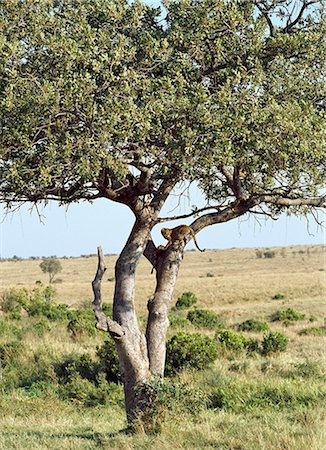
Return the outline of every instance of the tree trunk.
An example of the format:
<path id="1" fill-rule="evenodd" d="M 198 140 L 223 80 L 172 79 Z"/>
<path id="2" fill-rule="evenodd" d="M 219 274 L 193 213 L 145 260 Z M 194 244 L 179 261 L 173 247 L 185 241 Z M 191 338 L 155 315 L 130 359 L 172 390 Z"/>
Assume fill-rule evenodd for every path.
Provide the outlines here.
<path id="1" fill-rule="evenodd" d="M 148 345 L 149 366 L 150 370 L 153 375 L 163 377 L 164 373 L 166 350 L 165 344 L 167 331 L 169 324 L 168 316 L 169 308 L 183 255 L 182 250 L 171 247 L 169 249 L 158 254 L 156 265 L 156 287 L 154 295 L 148 300 L 148 310 L 149 312 L 146 331 L 147 347 Z"/>
<path id="2" fill-rule="evenodd" d="M 125 246 L 116 263 L 115 274 L 116 282 L 115 287 L 113 309 L 113 320 L 120 325 L 123 335 L 117 335 L 111 334 L 116 343 L 122 373 L 124 382 L 125 404 L 128 421 L 131 422 L 139 406 L 139 400 L 136 390 L 137 386 L 147 381 L 150 375 L 146 339 L 144 335 L 140 330 L 138 324 L 134 306 L 135 276 L 136 267 L 143 252 L 150 232 L 149 227 L 136 221 L 129 238 Z"/>
<path id="3" fill-rule="evenodd" d="M 163 376 L 165 361 L 165 343 L 168 324 L 168 311 L 182 257 L 182 249 L 171 246 L 168 250 L 157 253 L 155 246 L 152 243 L 152 256 L 151 261 L 155 266 L 157 274 L 156 278 L 157 282 L 154 296 L 148 301 L 148 308 L 149 312 L 146 333 L 146 338 L 139 328 L 134 305 L 135 279 L 136 267 L 148 241 L 150 230 L 149 225 L 136 221 L 129 238 L 117 261 L 115 271 L 116 282 L 115 286 L 113 310 L 113 320 L 106 317 L 102 311 L 100 285 L 102 277 L 106 269 L 101 249 L 99 249 L 99 263 L 97 273 L 93 283 L 94 298 L 93 306 L 97 320 L 97 327 L 110 333 L 116 344 L 124 385 L 125 405 L 128 422 L 132 423 L 138 412 L 146 413 L 146 408 L 150 407 L 150 399 L 146 397 L 146 390 L 139 389 L 154 376 Z"/>

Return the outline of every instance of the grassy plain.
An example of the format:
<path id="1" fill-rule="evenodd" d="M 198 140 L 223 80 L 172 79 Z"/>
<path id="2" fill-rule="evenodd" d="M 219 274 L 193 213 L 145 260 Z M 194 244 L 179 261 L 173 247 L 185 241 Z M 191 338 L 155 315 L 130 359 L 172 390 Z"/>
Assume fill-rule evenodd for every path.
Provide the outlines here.
<path id="1" fill-rule="evenodd" d="M 325 336 L 312 334 L 300 335 L 303 329 L 324 326 L 325 306 L 325 245 L 261 249 L 235 249 L 200 252 L 186 252 L 175 291 L 175 301 L 184 291 L 193 291 L 198 298 L 197 307 L 215 311 L 225 319 L 227 326 L 235 329 L 239 323 L 252 318 L 266 320 L 272 330 L 281 331 L 289 338 L 288 350 L 284 353 L 270 357 L 258 355 L 252 357 L 242 354 L 221 355 L 210 369 L 199 372 L 182 372 L 177 379 L 197 391 L 216 399 L 214 404 L 197 412 L 170 413 L 163 424 L 162 432 L 158 436 L 128 435 L 122 432 L 125 424 L 121 387 L 117 387 L 112 398 L 104 405 L 88 406 L 81 400 L 61 399 L 48 384 L 22 382 L 22 374 L 9 367 L 0 368 L 0 449 L 15 449 L 164 449 L 301 450 L 319 450 L 325 447 L 323 400 L 325 396 L 323 383 L 325 344 Z M 97 345 L 103 343 L 104 335 L 98 331 L 95 336 L 72 338 L 65 323 L 50 322 L 42 335 L 35 332 L 36 318 L 24 317 L 20 320 L 12 320 L 0 311 L 0 344 L 23 341 L 24 349 L 20 370 L 29 372 L 32 365 L 42 365 L 42 358 L 59 360 L 70 354 L 95 354 Z M 79 309 L 92 301 L 91 281 L 94 277 L 97 261 L 96 257 L 61 259 L 63 269 L 56 279 L 57 301 Z M 40 260 L 13 261 L 0 261 L 0 291 L 3 293 L 13 287 L 33 289 L 37 281 L 47 284 L 48 276 L 40 271 Z M 136 304 L 141 323 L 144 323 L 147 301 L 153 290 L 155 278 L 146 259 L 140 263 L 137 275 Z M 294 308 L 306 314 L 305 319 L 294 323 L 270 322 L 271 313 L 288 308 Z M 102 287 L 104 301 L 110 303 L 113 296 L 115 255 L 106 258 L 108 268 Z M 214 332 L 188 325 L 187 331 L 214 335 Z M 262 333 L 248 333 L 250 337 L 262 338 Z M 179 330 L 173 327 L 169 331 L 170 337 Z M 13 377 L 12 385 L 8 381 L 8 375 Z M 50 363 L 45 365 L 49 371 Z"/>

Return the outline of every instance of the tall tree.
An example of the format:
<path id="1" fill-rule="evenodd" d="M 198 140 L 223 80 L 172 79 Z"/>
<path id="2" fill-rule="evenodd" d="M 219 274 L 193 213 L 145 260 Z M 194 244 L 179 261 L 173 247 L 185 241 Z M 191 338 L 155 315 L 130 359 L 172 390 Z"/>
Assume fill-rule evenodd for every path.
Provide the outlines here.
<path id="1" fill-rule="evenodd" d="M 325 205 L 325 197 L 320 196 L 325 174 L 325 78 L 323 72 L 325 58 L 324 35 L 325 31 L 324 8 L 322 2 L 311 0 L 183 0 L 167 1 L 165 21 L 160 16 L 160 10 L 145 5 L 139 1 L 115 0 L 0 0 L 0 103 L 0 198 L 9 207 L 16 203 L 58 200 L 61 204 L 103 198 L 127 205 L 135 215 L 135 222 L 115 267 L 116 281 L 113 304 L 113 320 L 106 318 L 101 310 L 100 296 L 96 296 L 95 305 L 98 327 L 108 331 L 116 343 L 124 379 L 127 417 L 131 421 L 141 401 L 135 388 L 155 376 L 163 376 L 168 312 L 185 245 L 192 235 L 173 242 L 165 250 L 157 249 L 151 238 L 151 229 L 157 224 L 177 217 L 161 217 L 160 212 L 169 195 L 180 182 L 195 182 L 206 196 L 206 208 L 195 208 L 179 219 L 195 217 L 191 226 L 195 233 L 208 226 L 228 221 L 246 214 L 263 214 L 278 217 L 282 211 L 305 214 Z M 156 289 L 149 301 L 146 335 L 140 330 L 135 312 L 134 297 L 136 266 L 144 253 L 156 271 Z M 98 295 L 98 284 L 95 279 L 94 288 Z"/>

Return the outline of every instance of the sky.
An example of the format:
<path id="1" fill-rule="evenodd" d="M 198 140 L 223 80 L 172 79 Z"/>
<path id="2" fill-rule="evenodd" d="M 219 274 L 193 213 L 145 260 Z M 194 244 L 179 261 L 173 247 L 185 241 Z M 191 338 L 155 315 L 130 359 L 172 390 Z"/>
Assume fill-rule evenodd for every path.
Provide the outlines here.
<path id="1" fill-rule="evenodd" d="M 71 205 L 67 208 L 60 206 L 54 202 L 50 202 L 44 209 L 40 208 L 41 220 L 36 210 L 27 205 L 12 213 L 6 215 L 4 209 L 0 210 L 0 258 L 7 258 L 15 256 L 21 257 L 76 256 L 94 254 L 100 244 L 105 253 L 120 253 L 127 239 L 134 221 L 133 215 L 126 206 L 104 199 L 100 199 L 92 203 L 83 202 Z M 209 227 L 197 234 L 197 240 L 201 248 L 212 249 L 222 249 L 236 247 L 267 247 L 326 243 L 325 232 L 318 227 L 312 218 L 308 221 L 304 218 L 293 217 L 284 215 L 277 221 L 260 219 L 260 223 L 253 217 L 245 217 Z M 161 217 L 172 216 L 188 212 L 195 203 L 199 207 L 204 206 L 204 200 L 198 189 L 193 186 L 187 194 L 182 197 L 172 196 L 162 212 Z M 154 228 L 152 235 L 156 245 L 164 244 L 164 240 L 159 231 L 165 225 L 161 224 Z M 170 221 L 166 226 L 171 227 L 184 223 L 191 224 L 191 219 L 175 221 Z M 191 249 L 195 248 L 191 241 L 186 248 Z"/>
<path id="2" fill-rule="evenodd" d="M 85 202 L 70 205 L 68 209 L 58 206 L 55 202 L 51 202 L 44 209 L 40 208 L 41 220 L 36 210 L 31 210 L 31 205 L 25 205 L 13 213 L 6 214 L 4 209 L 0 207 L 0 258 L 9 258 L 15 255 L 23 258 L 49 256 L 78 256 L 96 253 L 97 246 L 101 245 L 105 253 L 119 253 L 127 239 L 131 229 L 134 219 L 132 214 L 127 207 L 104 199 L 99 199 L 92 204 Z M 277 221 L 260 219 L 260 223 L 253 217 L 244 217 L 230 222 L 209 227 L 199 233 L 197 239 L 200 247 L 210 249 L 222 249 L 236 247 L 267 247 L 326 243 L 325 231 L 319 228 L 311 217 L 308 222 L 305 218 L 291 217 L 284 215 Z M 178 207 L 178 197 L 172 197 L 162 213 L 163 216 L 187 213 L 195 203 L 199 207 L 204 205 L 204 201 L 197 188 L 191 188 L 190 192 L 191 200 L 186 196 L 182 198 Z M 157 245 L 165 243 L 160 234 L 162 224 L 155 227 L 152 234 L 154 241 Z M 169 227 L 175 226 L 182 223 L 190 223 L 192 219 L 175 222 L 169 222 Z M 161 3 L 157 0 L 147 0 L 149 4 L 157 6 Z M 194 248 L 194 243 L 190 242 L 186 249 Z"/>

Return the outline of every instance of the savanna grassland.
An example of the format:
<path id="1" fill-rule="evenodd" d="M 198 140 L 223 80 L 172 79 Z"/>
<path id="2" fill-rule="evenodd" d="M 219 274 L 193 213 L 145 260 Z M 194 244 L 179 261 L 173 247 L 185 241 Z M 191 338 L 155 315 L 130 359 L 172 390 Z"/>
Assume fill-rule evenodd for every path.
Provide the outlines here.
<path id="1" fill-rule="evenodd" d="M 235 249 L 200 252 L 186 252 L 174 296 L 175 301 L 185 292 L 193 292 L 198 300 L 192 307 L 172 311 L 169 338 L 180 332 L 197 333 L 212 338 L 217 347 L 217 357 L 210 366 L 201 370 L 182 370 L 169 374 L 170 392 L 159 405 L 157 416 L 160 432 L 147 435 L 141 432 L 135 435 L 126 433 L 122 386 L 119 382 L 110 346 L 105 348 L 106 335 L 88 326 L 94 322 L 88 311 L 92 299 L 91 282 L 96 272 L 97 257 L 71 258 L 61 259 L 62 269 L 53 285 L 56 291 L 44 291 L 49 276 L 40 270 L 40 260 L 0 261 L 1 292 L 0 331 L 0 449 L 7 449 L 154 449 L 321 450 L 326 444 L 324 431 L 325 373 L 325 246 L 302 246 L 263 249 Z M 137 277 L 136 304 L 141 325 L 145 325 L 146 303 L 153 290 L 155 277 L 145 258 L 139 265 Z M 219 324 L 210 328 L 204 323 L 197 325 L 187 320 L 188 312 L 201 309 L 218 313 Z M 111 303 L 114 286 L 114 256 L 107 256 L 107 271 L 101 286 L 104 302 Z M 263 344 L 269 331 L 282 333 L 287 339 L 287 346 L 267 351 Z M 227 330 L 234 341 L 221 341 L 221 330 Z M 250 353 L 240 339 L 257 343 Z M 260 327 L 239 325 L 255 318 Z M 69 307 L 52 306 L 66 303 Z"/>

